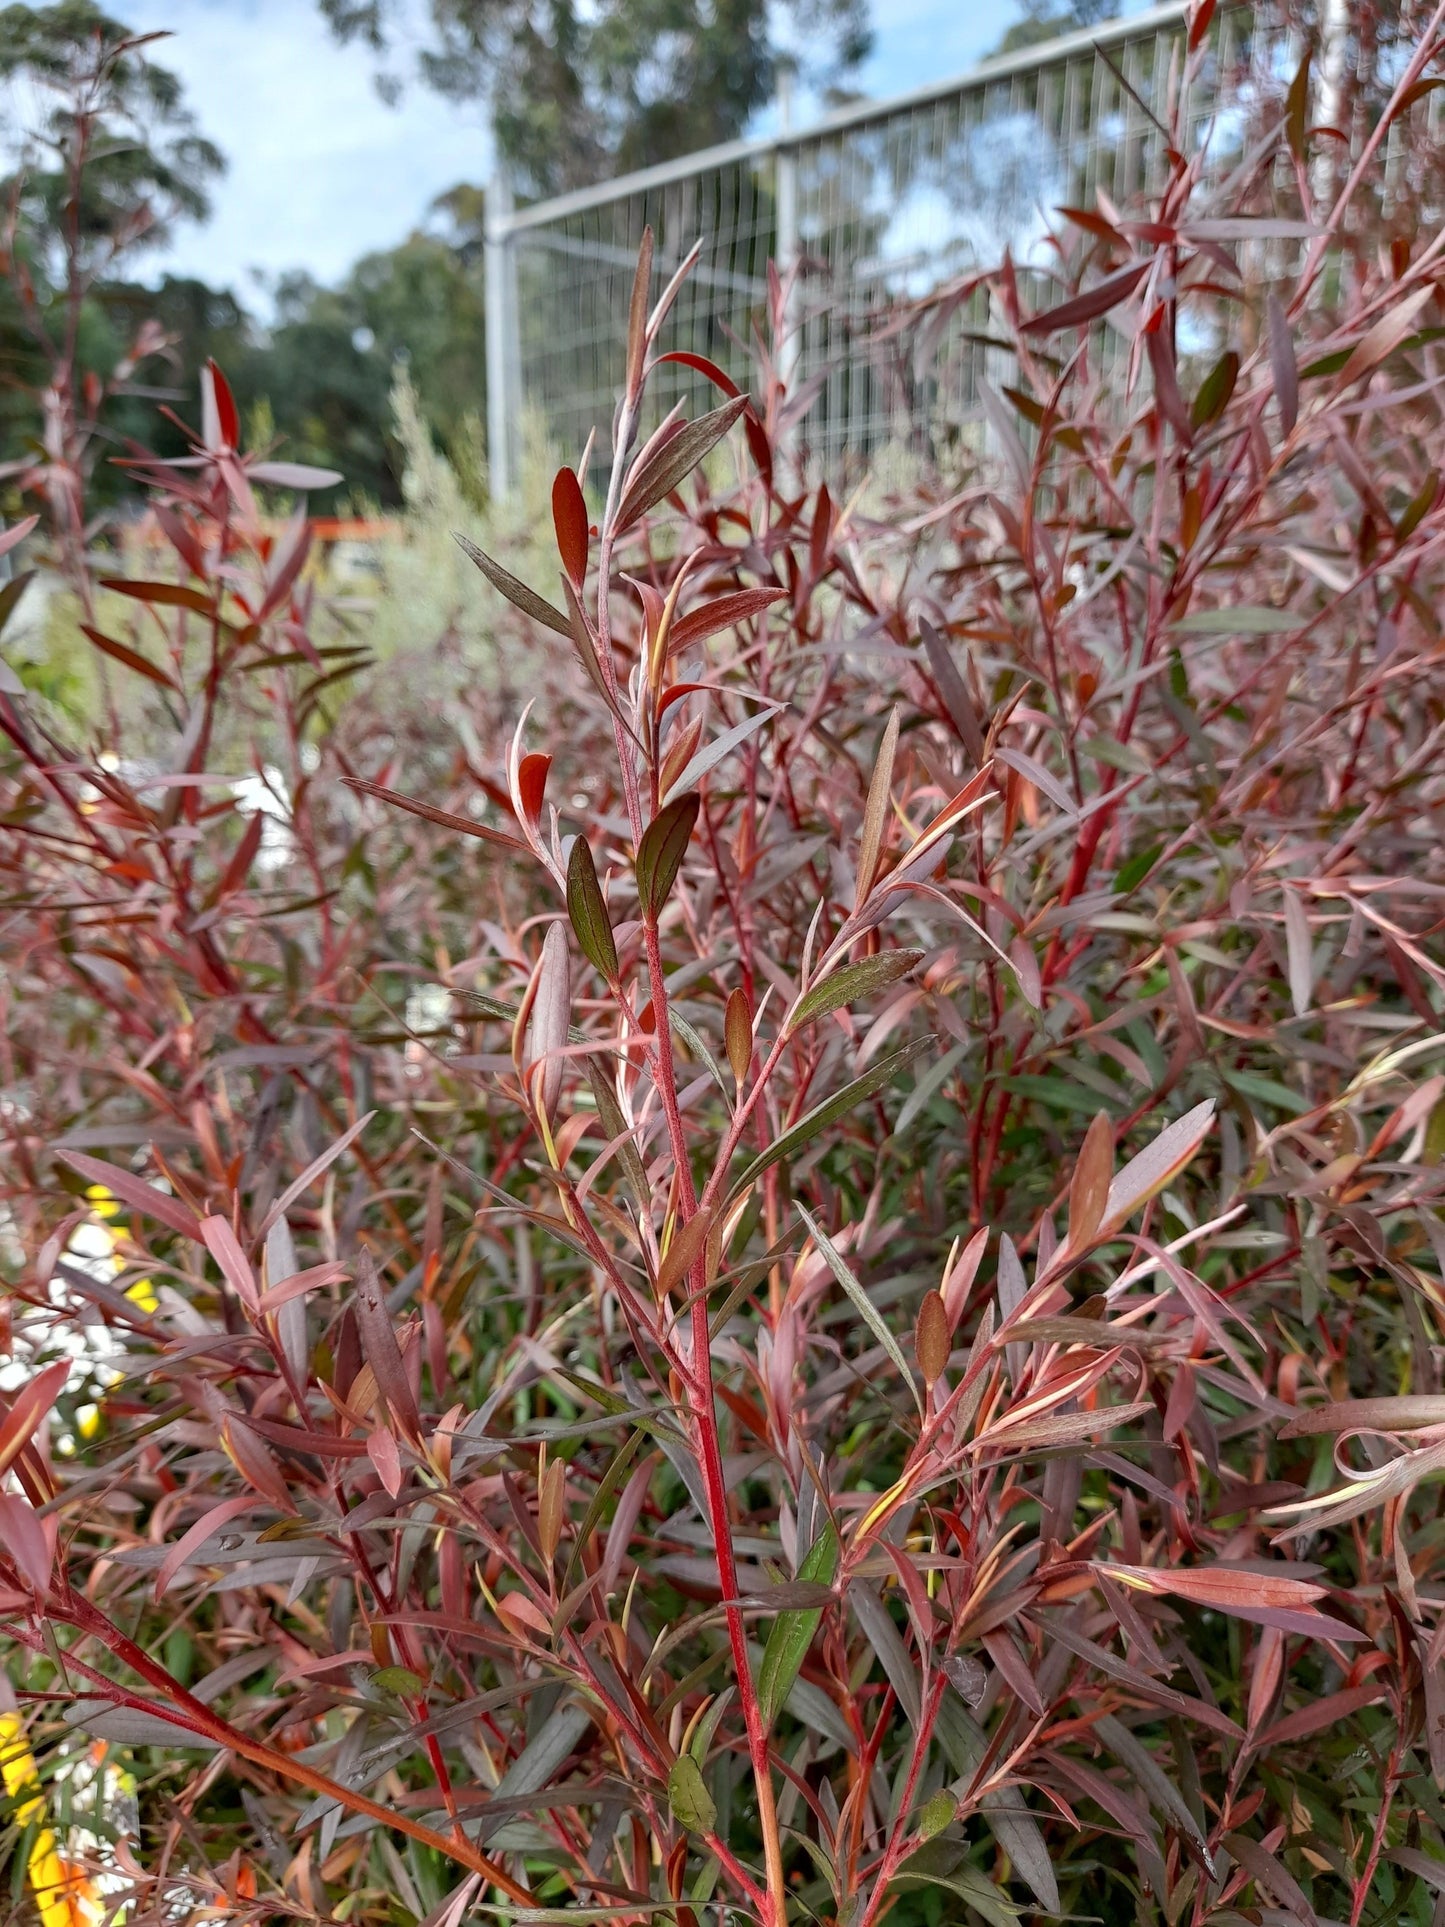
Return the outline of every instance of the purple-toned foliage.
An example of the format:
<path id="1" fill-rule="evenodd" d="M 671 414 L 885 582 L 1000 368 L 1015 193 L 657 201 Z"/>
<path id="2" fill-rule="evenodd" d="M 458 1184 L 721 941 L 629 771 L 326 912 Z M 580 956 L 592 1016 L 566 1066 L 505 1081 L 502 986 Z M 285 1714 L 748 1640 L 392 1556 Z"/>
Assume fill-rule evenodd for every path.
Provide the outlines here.
<path id="1" fill-rule="evenodd" d="M 1442 45 L 1437 15 L 1409 43 L 1344 166 L 1316 167 L 1318 141 L 1281 99 L 1228 179 L 1181 158 L 1148 205 L 1060 211 L 1051 275 L 988 281 L 1016 373 L 985 396 L 989 453 L 960 483 L 837 502 L 790 472 L 797 408 L 763 358 L 756 391 L 639 431 L 664 308 L 642 247 L 606 495 L 558 474 L 551 581 L 477 553 L 522 713 L 440 712 L 321 635 L 302 519 L 268 533 L 255 490 L 308 479 L 245 456 L 222 376 L 212 374 L 189 467 L 146 466 L 169 568 L 107 587 L 133 617 L 86 633 L 141 694 L 78 740 L 23 694 L 4 693 L 6 1191 L 13 1225 L 0 1594 L 18 1696 L 43 1759 L 98 1733 L 138 1774 L 141 1828 L 116 1850 L 138 1918 L 743 1920 L 1008 1924 L 1027 1912 L 1122 1921 L 1427 1921 L 1445 1884 L 1445 1659 L 1438 1476 L 1445 1464 L 1440 742 L 1445 735 L 1438 216 L 1424 170 L 1414 232 L 1362 246 L 1358 212 L 1405 193 L 1391 158 L 1425 138 Z M 287 804 L 280 854 L 234 784 L 247 740 Z M 76 1255 L 106 1189 L 116 1272 Z M 944 342 L 950 291 L 888 327 Z"/>

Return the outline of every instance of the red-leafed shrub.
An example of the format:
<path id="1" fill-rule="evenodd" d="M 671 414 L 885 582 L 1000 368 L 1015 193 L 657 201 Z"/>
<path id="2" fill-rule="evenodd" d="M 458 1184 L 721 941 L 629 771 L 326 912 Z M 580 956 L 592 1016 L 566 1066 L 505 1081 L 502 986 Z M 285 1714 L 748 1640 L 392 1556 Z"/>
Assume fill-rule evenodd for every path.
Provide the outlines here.
<path id="1" fill-rule="evenodd" d="M 148 471 L 169 568 L 108 585 L 86 634 L 142 695 L 80 739 L 24 693 L 3 694 L 8 1411 L 0 1425 L 0 1608 L 52 1810 L 90 1734 L 135 1774 L 138 1817 L 99 1858 L 136 1918 L 515 1919 L 1009 1922 L 1027 1911 L 1119 1921 L 1427 1921 L 1445 1881 L 1440 1469 L 1445 1466 L 1442 955 L 1440 246 L 1431 229 L 1372 253 L 1351 224 L 1431 105 L 1442 45 L 1434 21 L 1407 47 L 1346 168 L 1323 171 L 1287 104 L 1227 178 L 1181 158 L 1149 204 L 1063 214 L 1044 291 L 1025 300 L 1007 263 L 990 283 L 1016 372 L 984 397 L 990 450 L 963 486 L 839 505 L 789 470 L 790 399 L 775 385 L 639 432 L 663 314 L 643 248 L 606 492 L 555 479 L 556 576 L 527 583 L 476 551 L 523 713 L 438 712 L 336 643 L 305 566 L 304 522 L 268 534 L 253 491 L 309 479 L 245 455 L 218 375 L 190 467 Z M 14 1864 L 42 1865 L 18 1769 Z"/>

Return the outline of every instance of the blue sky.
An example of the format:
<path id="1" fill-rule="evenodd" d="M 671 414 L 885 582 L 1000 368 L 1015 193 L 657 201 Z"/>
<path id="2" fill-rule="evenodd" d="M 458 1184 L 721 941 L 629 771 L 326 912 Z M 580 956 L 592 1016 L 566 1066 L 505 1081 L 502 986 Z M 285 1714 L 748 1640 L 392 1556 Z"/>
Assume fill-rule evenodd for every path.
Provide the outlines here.
<path id="1" fill-rule="evenodd" d="M 398 242 L 420 221 L 432 197 L 459 181 L 485 179 L 488 141 L 480 109 L 455 107 L 419 89 L 409 90 L 398 109 L 385 106 L 374 91 L 372 59 L 363 48 L 336 46 L 311 0 L 132 0 L 117 9 L 137 31 L 173 30 L 155 56 L 180 74 L 202 129 L 229 157 L 229 171 L 214 189 L 214 214 L 207 224 L 182 230 L 166 256 L 152 259 L 151 268 L 196 274 L 213 285 L 231 286 L 248 305 L 265 311 L 265 284 L 279 272 L 299 266 L 323 281 L 337 280 L 360 254 Z M 860 80 L 867 93 L 886 96 L 966 68 L 994 45 L 1016 12 L 1014 0 L 874 0 L 876 50 Z"/>

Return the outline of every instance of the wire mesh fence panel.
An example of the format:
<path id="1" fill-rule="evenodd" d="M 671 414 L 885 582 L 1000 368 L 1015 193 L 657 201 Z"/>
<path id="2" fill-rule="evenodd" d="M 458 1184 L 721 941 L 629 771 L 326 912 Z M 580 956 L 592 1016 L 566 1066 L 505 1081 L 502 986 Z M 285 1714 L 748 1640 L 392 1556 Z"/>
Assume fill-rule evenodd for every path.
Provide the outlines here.
<path id="1" fill-rule="evenodd" d="M 847 110 L 810 131 L 775 141 L 740 142 L 510 215 L 502 233 L 514 276 L 515 388 L 506 409 L 514 441 L 528 415 L 562 459 L 576 460 L 594 431 L 596 459 L 606 460 L 623 353 L 629 290 L 643 228 L 652 226 L 662 276 L 700 239 L 703 251 L 665 326 L 662 349 L 707 357 L 745 386 L 752 342 L 765 325 L 770 260 L 794 272 L 789 370 L 813 397 L 797 452 L 810 468 L 844 484 L 888 446 L 931 460 L 981 436 L 980 379 L 1006 384 L 1010 366 L 992 341 L 986 276 L 1008 252 L 1029 295 L 1041 295 L 1060 209 L 1125 201 L 1164 175 L 1170 118 L 1184 65 L 1185 8 L 1177 4 L 990 65 L 950 86 Z M 1212 170 L 1237 161 L 1256 99 L 1287 84 L 1291 50 L 1258 24 L 1254 7 L 1222 6 L 1212 27 L 1212 52 L 1186 103 L 1187 138 Z M 676 363 L 653 388 L 654 405 L 712 406 L 718 397 L 698 372 Z M 947 289 L 921 355 L 917 331 L 888 328 L 889 317 Z"/>

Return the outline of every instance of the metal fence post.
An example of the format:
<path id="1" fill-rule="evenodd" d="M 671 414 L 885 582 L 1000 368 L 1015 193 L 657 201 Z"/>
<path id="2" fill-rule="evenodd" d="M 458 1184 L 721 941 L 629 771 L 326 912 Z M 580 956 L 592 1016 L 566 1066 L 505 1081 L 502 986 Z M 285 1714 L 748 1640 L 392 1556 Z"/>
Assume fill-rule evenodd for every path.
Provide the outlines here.
<path id="1" fill-rule="evenodd" d="M 487 190 L 485 229 L 485 343 L 487 374 L 487 448 L 490 490 L 494 499 L 506 499 L 515 487 L 515 456 L 519 411 L 520 352 L 516 287 L 516 241 L 510 229 L 513 200 L 509 181 L 499 159 Z"/>
<path id="2" fill-rule="evenodd" d="M 747 380 L 746 343 L 768 297 L 759 256 L 769 255 L 785 285 L 774 373 L 793 399 L 814 380 L 822 383 L 807 424 L 783 431 L 779 455 L 795 472 L 806 450 L 809 472 L 839 478 L 897 434 L 890 398 L 898 351 L 873 327 L 892 306 L 969 278 L 1010 239 L 1027 254 L 1036 241 L 1015 176 L 1075 199 L 1115 157 L 1116 136 L 1103 78 L 1116 56 L 1133 82 L 1153 67 L 1162 84 L 1190 16 L 1189 0 L 1144 0 L 1145 10 L 987 61 L 965 75 L 936 79 L 891 99 L 853 101 L 798 131 L 787 73 L 779 73 L 776 126 L 767 136 L 733 141 L 517 208 L 500 178 L 490 186 L 487 240 L 488 426 L 497 495 L 518 485 L 524 427 L 533 408 L 562 446 L 578 445 L 613 405 L 618 359 L 617 315 L 625 312 L 640 228 L 651 220 L 679 251 L 699 231 L 707 238 L 702 260 L 667 321 L 668 348 L 718 360 L 733 378 Z M 945 439 L 981 435 L 976 377 L 985 367 L 1006 382 L 1008 371 L 947 304 L 940 311 L 926 376 L 902 368 L 912 408 L 933 411 Z M 1196 122 L 1232 98 L 1232 61 L 1202 75 Z M 669 368 L 659 380 L 658 402 L 691 398 L 692 384 Z M 1253 17 L 1249 0 L 1222 0 L 1220 22 Z M 1129 113 L 1123 134 L 1132 154 L 1142 128 Z M 1317 0 L 1317 5 L 1347 19 L 1351 0 Z"/>
<path id="3" fill-rule="evenodd" d="M 1326 0 L 1322 10 L 1318 88 L 1315 103 L 1315 118 L 1321 126 L 1335 126 L 1340 111 L 1349 35 L 1349 0 Z M 1338 178 L 1332 142 L 1321 142 L 1313 170 L 1312 189 L 1317 203 L 1326 200 L 1334 189 Z"/>
<path id="4" fill-rule="evenodd" d="M 801 360 L 801 291 L 798 275 L 799 251 L 798 212 L 798 153 L 789 139 L 792 129 L 793 70 L 786 61 L 779 63 L 777 96 L 780 136 L 775 155 L 776 265 L 784 290 L 782 337 L 778 344 L 778 375 L 790 398 L 795 391 Z M 782 451 L 791 456 L 797 434 L 791 429 L 782 439 Z"/>

